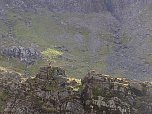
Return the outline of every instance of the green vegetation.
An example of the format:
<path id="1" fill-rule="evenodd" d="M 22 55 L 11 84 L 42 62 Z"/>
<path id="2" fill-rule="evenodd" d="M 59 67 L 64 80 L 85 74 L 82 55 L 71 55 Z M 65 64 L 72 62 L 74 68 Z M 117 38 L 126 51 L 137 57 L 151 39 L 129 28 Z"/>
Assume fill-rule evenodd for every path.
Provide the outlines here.
<path id="1" fill-rule="evenodd" d="M 27 19 L 26 21 L 22 19 L 23 20 L 18 20 L 16 26 L 15 26 L 13 31 L 16 36 L 16 37 L 19 41 L 23 41 L 28 43 L 31 42 L 36 44 L 40 46 L 42 50 L 43 49 L 48 47 L 52 44 L 53 46 L 54 40 L 51 38 L 49 37 L 59 35 L 62 30 L 60 30 L 60 27 L 56 26 L 54 25 L 56 25 L 54 21 L 53 20 L 49 20 L 49 19 L 53 19 L 49 17 L 44 15 L 44 16 L 39 15 L 41 16 L 32 15 L 32 16 L 27 17 L 24 19 Z M 27 20 L 29 19 L 27 18 L 31 18 L 31 20 Z M 28 24 L 31 23 L 32 23 L 32 25 Z M 59 33 L 56 32 L 60 31 L 59 32 Z"/>
<path id="2" fill-rule="evenodd" d="M 46 49 L 48 50 L 42 52 L 42 54 L 50 60 L 54 59 L 58 56 L 60 56 L 64 53 L 57 50 L 53 49 L 48 48 L 50 49 Z"/>
<path id="3" fill-rule="evenodd" d="M 90 62 L 90 53 L 91 52 L 87 51 L 89 43 L 90 31 L 87 27 L 79 25 L 79 23 L 77 27 L 77 22 L 72 23 L 67 21 L 74 17 L 81 20 L 87 19 L 85 20 L 92 19 L 97 15 L 93 14 L 89 14 L 85 15 L 77 13 L 54 13 L 48 12 L 45 10 L 41 10 L 40 13 L 26 12 L 22 12 L 18 13 L 15 9 L 13 10 L 8 10 L 6 13 L 9 21 L 13 24 L 13 28 L 12 32 L 15 36 L 14 40 L 10 39 L 6 39 L 0 40 L 1 44 L 5 47 L 9 47 L 15 45 L 20 45 L 24 47 L 29 47 L 33 45 L 40 51 L 45 58 L 45 60 L 40 60 L 34 65 L 26 67 L 26 65 L 25 65 L 17 59 L 12 58 L 8 60 L 4 57 L 0 57 L 0 65 L 9 68 L 18 72 L 25 73 L 32 76 L 36 74 L 39 68 L 39 66 L 47 65 L 49 61 L 53 61 L 52 66 L 60 66 L 64 67 L 67 72 L 67 74 L 78 78 L 82 78 L 89 70 L 94 69 L 100 71 L 100 69 L 103 69 L 102 73 L 106 68 L 106 64 L 104 61 L 95 63 Z M 105 46 L 102 48 L 98 50 L 97 55 L 101 55 L 103 57 L 108 55 L 111 51 L 112 45 L 108 46 Z M 2 33 L 7 34 L 8 30 L 8 26 L 6 26 L 0 19 L 0 34 Z M 74 36 L 79 34 L 82 35 L 82 39 L 79 39 L 85 42 L 82 44 L 72 39 Z M 56 46 L 65 46 L 68 50 L 69 51 L 59 50 L 55 49 Z M 112 35 L 106 32 L 105 33 L 104 37 L 100 37 L 102 38 L 109 39 L 107 38 L 112 39 Z M 63 56 L 62 58 L 58 58 L 58 56 Z M 99 61 L 95 59 L 94 61 Z"/>
<path id="4" fill-rule="evenodd" d="M 57 109 L 53 107 L 44 107 L 43 109 L 48 113 L 58 113 Z"/>
<path id="5" fill-rule="evenodd" d="M 123 44 L 127 44 L 131 39 L 131 37 L 129 37 L 125 32 L 122 36 L 121 41 Z"/>
<path id="6" fill-rule="evenodd" d="M 45 66 L 43 65 L 49 64 L 47 62 L 43 60 L 39 61 L 34 65 L 30 66 L 29 65 L 28 69 L 24 63 L 19 61 L 20 60 L 15 58 L 11 58 L 7 59 L 5 56 L 1 56 L 0 54 L 0 66 L 7 68 L 20 73 L 25 74 L 26 71 L 27 75 L 31 76 L 35 76 L 39 70 L 40 65 L 41 66 Z"/>
<path id="7" fill-rule="evenodd" d="M 3 113 L 4 109 L 3 105 L 4 107 L 5 105 L 5 104 L 9 96 L 9 94 L 8 93 L 4 91 L 0 91 L 0 113 Z"/>
<path id="8" fill-rule="evenodd" d="M 3 35 L 1 34 L 6 35 L 7 31 L 7 26 L 2 22 L 4 21 L 0 20 L 0 35 Z"/>
<path id="9" fill-rule="evenodd" d="M 148 55 L 150 56 L 146 56 L 145 61 L 146 63 L 151 64 L 152 64 L 152 55 Z"/>
<path id="10" fill-rule="evenodd" d="M 19 61 L 17 60 L 19 59 L 11 58 L 7 58 L 4 56 L 0 56 L 0 65 L 3 67 L 11 69 L 18 72 L 23 73 L 22 70 L 24 70 L 26 67 L 26 65 Z"/>
<path id="11" fill-rule="evenodd" d="M 93 96 L 95 97 L 99 96 L 103 96 L 104 95 L 103 91 L 99 88 L 93 88 Z"/>

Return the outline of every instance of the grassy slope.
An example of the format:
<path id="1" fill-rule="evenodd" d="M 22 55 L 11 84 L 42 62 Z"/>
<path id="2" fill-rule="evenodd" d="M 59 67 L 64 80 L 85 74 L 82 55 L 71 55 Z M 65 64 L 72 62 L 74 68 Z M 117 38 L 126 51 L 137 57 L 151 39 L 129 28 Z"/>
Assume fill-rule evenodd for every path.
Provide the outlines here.
<path id="1" fill-rule="evenodd" d="M 20 45 L 28 47 L 32 43 L 36 45 L 39 50 L 42 51 L 46 50 L 48 48 L 52 48 L 55 46 L 64 46 L 68 47 L 69 52 L 63 52 L 64 56 L 68 58 L 72 59 L 72 61 L 56 58 L 55 62 L 51 64 L 55 66 L 59 65 L 63 67 L 68 71 L 67 73 L 74 76 L 81 78 L 82 75 L 86 74 L 86 72 L 90 69 L 97 69 L 95 70 L 100 71 L 104 72 L 106 68 L 106 64 L 105 60 L 94 63 L 90 63 L 89 51 L 84 52 L 77 47 L 80 47 L 76 43 L 72 38 L 75 34 L 79 34 L 83 35 L 85 43 L 81 48 L 82 49 L 86 50 L 87 43 L 89 39 L 88 38 L 90 32 L 87 28 L 83 27 L 77 28 L 75 26 L 71 25 L 65 25 L 60 23 L 61 21 L 59 20 L 66 20 L 67 18 L 76 17 L 83 19 L 91 17 L 94 17 L 94 15 L 85 15 L 85 17 L 81 14 L 57 14 L 46 12 L 41 11 L 43 12 L 41 14 L 25 13 L 21 13 L 19 14 L 14 11 L 8 11 L 7 13 L 8 19 L 12 21 L 11 22 L 15 21 L 15 25 L 13 30 L 13 34 L 15 34 L 15 41 L 7 40 L 3 40 L 3 44 L 6 43 L 5 47 L 7 47 L 13 45 Z M 24 72 L 26 68 L 24 64 L 14 59 L 10 59 L 9 62 L 6 58 L 2 57 L 0 59 L 0 64 L 1 66 L 10 67 L 15 70 L 22 72 Z M 28 71 L 31 75 L 35 75 L 36 72 L 39 66 L 43 65 L 48 63 L 45 61 L 39 61 L 38 63 L 33 66 L 31 66 L 27 69 Z M 98 51 L 99 55 L 106 56 L 110 51 L 110 47 L 106 47 L 105 45 L 105 47 Z M 64 34 L 70 36 L 66 39 L 65 37 L 62 41 L 56 40 L 57 37 Z M 105 39 L 105 36 L 109 36 L 109 33 L 105 33 L 104 37 Z M 1 26 L 0 29 L 5 30 Z M 5 31 L 0 32 L 5 34 Z M 102 35 L 100 32 L 98 36 Z M 30 23 L 32 24 L 27 24 Z"/>

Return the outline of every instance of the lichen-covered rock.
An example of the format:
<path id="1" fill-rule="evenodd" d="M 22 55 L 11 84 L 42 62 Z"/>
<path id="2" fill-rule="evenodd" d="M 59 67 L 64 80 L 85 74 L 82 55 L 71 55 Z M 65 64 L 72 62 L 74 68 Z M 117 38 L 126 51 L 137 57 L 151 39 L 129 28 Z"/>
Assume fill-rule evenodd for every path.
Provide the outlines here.
<path id="1" fill-rule="evenodd" d="M 21 75 L 12 71 L 8 71 L 5 69 L 0 69 L 0 112 L 3 114 L 26 114 L 24 113 L 31 114 L 152 114 L 152 94 L 151 92 L 152 88 L 152 84 L 149 82 L 144 82 L 132 81 L 125 78 L 115 78 L 105 75 L 101 74 L 97 74 L 93 71 L 89 72 L 86 77 L 82 81 L 82 85 L 79 80 L 72 78 L 67 78 L 65 71 L 61 68 L 57 67 L 45 66 L 46 67 L 41 67 L 39 73 L 34 77 L 29 78 L 25 78 Z"/>
<path id="2" fill-rule="evenodd" d="M 23 81 L 22 82 L 23 78 L 15 79 L 19 81 L 14 82 L 12 79 L 12 82 L 7 79 L 9 77 L 5 77 L 5 79 L 1 78 L 1 82 L 2 86 L 1 86 L 4 90 L 6 89 L 10 95 L 10 96 L 6 103 L 3 107 L 5 106 L 3 114 L 15 113 L 18 114 L 22 114 L 26 113 L 31 114 L 35 113 L 40 114 L 53 114 L 64 113 L 68 114 L 70 113 L 75 114 L 79 114 L 84 112 L 83 106 L 81 102 L 80 95 L 69 86 L 68 78 L 67 78 L 64 70 L 58 67 L 55 67 L 47 66 L 45 67 L 41 67 L 39 72 L 36 77 L 32 78 L 28 78 Z M 6 80 L 7 84 L 2 82 Z"/>
<path id="3" fill-rule="evenodd" d="M 115 78 L 105 75 L 101 74 L 97 74 L 93 71 L 89 73 L 88 74 L 82 81 L 82 84 L 84 87 L 82 94 L 82 98 L 84 99 L 84 106 L 86 110 L 90 113 L 92 112 L 96 114 L 100 114 L 104 113 L 109 114 L 151 114 L 152 112 L 152 100 L 150 100 L 152 96 L 150 87 L 151 88 L 152 88 L 150 83 L 136 81 L 132 81 L 125 78 Z"/>

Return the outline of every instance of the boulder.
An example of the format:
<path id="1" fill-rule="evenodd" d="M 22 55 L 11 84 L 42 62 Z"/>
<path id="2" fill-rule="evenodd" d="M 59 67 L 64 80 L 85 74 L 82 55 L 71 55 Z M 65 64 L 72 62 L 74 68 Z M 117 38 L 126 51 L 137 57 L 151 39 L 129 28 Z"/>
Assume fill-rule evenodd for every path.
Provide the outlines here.
<path id="1" fill-rule="evenodd" d="M 37 60 L 41 58 L 41 56 L 40 52 L 39 52 L 33 48 L 27 48 L 20 46 L 13 46 L 2 50 L 2 52 L 1 53 L 6 56 L 12 58 L 17 58 L 21 61 L 27 64 L 28 65 L 34 64 Z"/>

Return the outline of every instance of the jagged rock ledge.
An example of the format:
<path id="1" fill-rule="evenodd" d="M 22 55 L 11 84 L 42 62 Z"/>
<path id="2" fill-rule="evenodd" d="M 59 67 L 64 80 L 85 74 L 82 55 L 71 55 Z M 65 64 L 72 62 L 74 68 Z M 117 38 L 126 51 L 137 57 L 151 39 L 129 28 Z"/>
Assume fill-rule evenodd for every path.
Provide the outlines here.
<path id="1" fill-rule="evenodd" d="M 148 82 L 141 82 L 125 79 L 127 78 L 116 78 L 109 76 L 101 74 L 97 74 L 93 71 L 89 72 L 85 78 L 80 81 L 76 79 L 68 78 L 65 72 L 62 68 L 57 67 L 45 66 L 46 67 L 41 67 L 39 72 L 35 77 L 29 78 L 25 78 L 17 73 L 7 72 L 7 70 L 0 70 L 0 112 L 3 114 L 25 114 L 23 113 L 32 114 L 152 114 L 152 83 Z"/>

